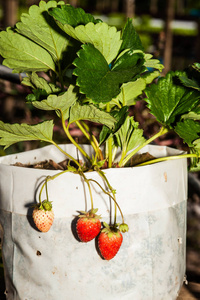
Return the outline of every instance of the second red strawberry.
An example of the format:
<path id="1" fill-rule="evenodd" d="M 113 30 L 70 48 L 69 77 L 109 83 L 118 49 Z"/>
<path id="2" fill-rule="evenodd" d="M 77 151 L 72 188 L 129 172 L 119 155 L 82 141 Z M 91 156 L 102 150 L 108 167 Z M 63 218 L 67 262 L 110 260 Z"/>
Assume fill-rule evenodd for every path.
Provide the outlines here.
<path id="1" fill-rule="evenodd" d="M 88 242 L 92 240 L 99 234 L 101 227 L 100 216 L 96 215 L 96 213 L 98 209 L 94 209 L 87 212 L 80 212 L 82 213 L 78 216 L 79 218 L 76 225 L 76 229 L 79 239 L 83 242 Z"/>

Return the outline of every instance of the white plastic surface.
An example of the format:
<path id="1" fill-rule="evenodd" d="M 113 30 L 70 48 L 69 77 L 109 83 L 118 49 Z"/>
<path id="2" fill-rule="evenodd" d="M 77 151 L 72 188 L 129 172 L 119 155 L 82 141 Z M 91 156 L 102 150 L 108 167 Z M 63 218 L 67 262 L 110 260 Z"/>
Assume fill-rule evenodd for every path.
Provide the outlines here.
<path id="1" fill-rule="evenodd" d="M 185 273 L 185 256 L 187 181 L 187 159 L 179 159 L 143 167 L 127 168 L 120 168 L 104 170 L 109 181 L 116 190 L 116 198 L 123 212 L 130 229 L 128 233 L 123 234 L 123 244 L 115 258 L 110 261 L 102 260 L 96 251 L 95 242 L 83 243 L 78 242 L 73 234 L 73 222 L 74 216 L 78 215 L 77 211 L 90 209 L 90 200 L 87 186 L 77 174 L 66 173 L 47 183 L 50 199 L 53 203 L 55 218 L 53 225 L 48 233 L 41 233 L 34 228 L 30 215 L 31 211 L 30 207 L 38 198 L 38 187 L 45 177 L 60 171 L 40 170 L 11 166 L 16 161 L 24 163 L 52 159 L 58 162 L 64 159 L 63 154 L 52 146 L 23 153 L 0 158 L 0 225 L 3 244 L 3 256 L 5 265 L 7 300 L 38 300 L 42 299 L 55 300 L 76 300 L 80 298 L 84 300 L 134 300 L 175 300 L 182 284 Z M 109 222 L 110 208 L 114 214 L 113 203 L 110 207 L 110 200 L 97 185 L 92 183 L 92 190 L 94 201 L 94 207 L 99 209 L 103 221 Z M 155 156 L 172 155 L 180 153 L 167 147 L 149 146 L 142 152 L 148 151 Z M 105 187 L 104 183 L 96 172 L 88 172 L 87 177 L 96 180 Z M 75 156 L 77 155 L 75 150 L 70 151 L 71 145 L 65 145 L 65 150 Z M 121 222 L 121 218 L 118 214 L 118 221 Z"/>

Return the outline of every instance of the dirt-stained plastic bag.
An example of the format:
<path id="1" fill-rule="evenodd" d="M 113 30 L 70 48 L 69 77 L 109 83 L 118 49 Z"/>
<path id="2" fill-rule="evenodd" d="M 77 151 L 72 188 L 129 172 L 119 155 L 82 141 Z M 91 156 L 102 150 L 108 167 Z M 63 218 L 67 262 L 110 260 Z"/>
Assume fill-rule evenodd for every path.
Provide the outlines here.
<path id="1" fill-rule="evenodd" d="M 61 171 L 35 169 L 13 166 L 16 162 L 31 163 L 48 159 L 58 162 L 66 158 L 53 146 L 48 146 L 43 148 L 0 158 L 0 224 L 7 299 L 12 300 L 37 300 L 41 299 L 56 300 L 94 300 L 114 300 L 171 300 L 176 299 L 184 278 L 185 272 L 186 244 L 187 166 L 186 159 L 172 160 L 141 167 L 120 168 L 108 169 L 104 171 L 112 187 L 116 189 L 116 198 L 124 214 L 125 221 L 129 226 L 129 232 L 123 234 L 123 243 L 117 255 L 110 261 L 103 260 L 98 254 L 94 240 L 88 243 L 80 243 L 74 235 L 73 220 L 79 211 L 90 209 L 90 199 L 87 186 L 78 174 L 67 172 L 48 182 L 49 201 L 52 201 L 55 217 L 54 223 L 49 232 L 43 233 L 37 231 L 32 222 L 30 206 L 38 200 L 39 189 L 46 176 L 51 176 Z M 110 222 L 110 210 L 114 215 L 114 208 L 113 201 L 100 189 L 98 185 L 92 182 L 92 190 L 94 201 L 94 206 L 102 217 L 102 221 Z M 149 153 L 156 157 L 181 154 L 179 151 L 166 147 L 148 146 L 141 150 Z M 95 172 L 87 172 L 86 177 L 97 181 L 105 188 L 105 184 L 99 175 Z M 72 145 L 63 145 L 64 149 L 76 158 L 77 152 Z M 86 151 L 90 153 L 90 148 L 84 145 Z M 41 198 L 45 200 L 45 188 Z M 121 222 L 121 217 L 118 213 L 118 222 Z"/>

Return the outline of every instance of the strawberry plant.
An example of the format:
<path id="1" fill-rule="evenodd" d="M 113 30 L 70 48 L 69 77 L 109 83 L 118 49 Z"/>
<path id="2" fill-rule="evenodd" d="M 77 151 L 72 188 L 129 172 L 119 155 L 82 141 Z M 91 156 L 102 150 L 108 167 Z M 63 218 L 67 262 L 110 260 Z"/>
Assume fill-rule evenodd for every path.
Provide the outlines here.
<path id="1" fill-rule="evenodd" d="M 149 54 L 145 53 L 139 36 L 135 30 L 132 20 L 128 19 L 123 29 L 119 32 L 114 26 L 110 26 L 79 8 L 75 8 L 61 1 L 42 1 L 37 5 L 31 6 L 28 14 L 22 14 L 21 19 L 14 28 L 8 28 L 0 33 L 0 55 L 4 58 L 3 64 L 12 69 L 14 73 L 26 72 L 26 77 L 22 79 L 22 84 L 28 86 L 33 91 L 26 98 L 28 104 L 40 110 L 49 111 L 54 111 L 66 135 L 66 141 L 70 141 L 85 158 L 85 162 L 80 161 L 66 152 L 55 142 L 54 129 L 54 120 L 46 120 L 35 125 L 25 124 L 8 124 L 0 121 L 0 145 L 6 148 L 17 142 L 32 140 L 39 140 L 53 145 L 61 151 L 69 160 L 67 170 L 60 173 L 71 171 L 80 175 L 87 184 L 90 192 L 91 200 L 91 210 L 80 216 L 80 222 L 91 218 L 90 212 L 94 213 L 91 186 L 92 179 L 86 179 L 85 172 L 96 171 L 106 184 L 106 190 L 96 181 L 92 183 L 99 185 L 103 192 L 111 198 L 115 205 L 114 220 L 110 220 L 110 234 L 104 231 L 104 236 L 119 236 L 121 232 L 127 232 L 129 226 L 125 224 L 123 214 L 117 202 L 115 188 L 110 185 L 103 171 L 104 168 L 125 167 L 130 166 L 134 161 L 139 150 L 159 137 L 172 130 L 179 135 L 188 146 L 190 152 L 177 156 L 158 158 L 147 157 L 142 163 L 137 157 L 137 165 L 144 165 L 166 160 L 188 157 L 191 161 L 190 169 L 196 171 L 200 170 L 200 112 L 199 108 L 200 98 L 200 64 L 196 63 L 184 71 L 169 72 L 165 77 L 161 76 L 163 65 Z M 155 135 L 148 138 L 144 136 L 142 128 L 130 113 L 130 109 L 139 101 L 141 95 L 145 95 L 145 99 L 150 112 L 161 125 L 160 129 Z M 91 158 L 81 145 L 71 136 L 69 126 L 74 123 L 80 129 L 95 152 Z M 97 138 L 90 129 L 90 122 L 101 124 L 101 132 Z M 120 213 L 122 218 L 121 225 L 117 221 L 117 209 Z M 44 207 L 40 199 L 39 208 Z M 45 180 L 52 180 L 59 174 Z M 148 67 L 154 70 L 149 72 Z"/>

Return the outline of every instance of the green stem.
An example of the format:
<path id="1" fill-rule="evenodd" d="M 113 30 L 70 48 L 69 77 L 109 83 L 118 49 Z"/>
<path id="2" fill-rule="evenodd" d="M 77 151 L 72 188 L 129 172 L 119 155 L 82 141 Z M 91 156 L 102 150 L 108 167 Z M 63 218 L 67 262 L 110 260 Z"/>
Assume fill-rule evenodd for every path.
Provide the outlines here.
<path id="1" fill-rule="evenodd" d="M 117 207 L 118 207 L 122 216 L 123 222 L 124 224 L 124 220 L 122 212 L 116 200 L 115 193 L 115 191 L 110 184 L 108 180 L 103 171 L 101 171 L 97 166 L 95 169 L 98 173 L 105 181 L 113 196 L 114 197 L 110 197 L 114 200 L 115 206 L 114 220 L 114 224 L 116 224 L 117 214 Z"/>
<path id="2" fill-rule="evenodd" d="M 97 171 L 100 176 L 101 176 L 103 180 L 105 180 L 106 183 L 108 187 L 114 196 L 115 190 L 116 189 L 113 189 L 104 173 L 104 172 L 97 167 L 95 167 L 95 171 Z"/>
<path id="3" fill-rule="evenodd" d="M 92 162 L 89 156 L 75 141 L 72 137 L 69 132 L 69 124 L 70 126 L 69 122 L 66 128 L 64 117 L 63 119 L 63 115 L 62 118 L 62 125 L 65 132 L 67 136 L 71 142 L 87 159 L 92 165 Z"/>
<path id="4" fill-rule="evenodd" d="M 97 143 L 95 143 L 93 136 L 92 139 L 90 135 L 82 125 L 80 122 L 77 121 L 75 122 L 76 124 L 85 136 L 89 141 L 95 152 L 99 158 L 102 158 L 100 154 L 101 151 L 100 150 L 98 147 Z"/>
<path id="5" fill-rule="evenodd" d="M 106 140 L 107 145 L 108 155 L 108 168 L 111 168 L 112 166 L 112 138 L 109 138 L 107 142 Z M 109 112 L 110 112 L 110 106 L 108 102 L 106 106 L 106 111 Z"/>
<path id="6" fill-rule="evenodd" d="M 76 159 L 74 159 L 71 155 L 66 152 L 57 144 L 53 141 L 50 142 L 60 151 L 71 160 L 80 168 L 81 166 Z"/>
<path id="7" fill-rule="evenodd" d="M 48 181 L 53 180 L 59 176 L 67 172 L 71 172 L 71 170 L 66 170 L 59 172 L 59 173 L 52 176 L 47 176 L 44 183 L 43 184 L 40 190 L 39 196 L 39 200 L 40 204 L 42 203 L 41 199 L 42 191 L 43 191 L 44 187 L 46 187 L 46 191 L 47 199 L 48 200 L 47 184 Z"/>
<path id="8" fill-rule="evenodd" d="M 181 155 L 172 156 L 157 158 L 158 159 L 153 159 L 149 161 L 142 163 L 136 166 L 136 167 L 148 165 L 160 162 L 171 160 L 181 159 L 186 158 L 190 158 L 194 157 L 198 158 L 198 155 L 194 154 L 183 154 Z"/>
<path id="9" fill-rule="evenodd" d="M 95 144 L 97 151 L 98 149 L 99 158 L 102 160 L 104 160 L 103 154 L 100 148 L 99 149 L 99 144 L 95 136 L 93 135 L 92 134 L 92 139 L 94 143 L 94 146 Z M 82 121 L 83 125 L 86 129 L 89 133 L 90 132 L 90 128 L 89 127 L 86 123 Z"/>
<path id="10" fill-rule="evenodd" d="M 122 218 L 122 223 L 124 223 L 124 217 L 121 209 L 119 205 L 116 200 L 114 194 L 112 197 L 111 193 L 106 191 L 97 181 L 92 179 L 88 179 L 88 181 L 90 181 L 94 182 L 101 188 L 103 192 L 109 196 L 114 202 L 116 207 L 118 207 L 120 213 Z M 114 225 L 116 222 L 116 216 L 115 218 L 115 222 Z"/>
<path id="11" fill-rule="evenodd" d="M 133 156 L 141 149 L 145 146 L 147 145 L 157 138 L 164 134 L 168 132 L 168 129 L 164 127 L 161 127 L 160 131 L 149 139 L 147 140 L 146 141 L 146 142 L 139 146 L 126 156 L 123 160 L 122 162 L 120 159 L 119 167 L 122 167 L 126 165 L 126 164 L 131 158 Z"/>
<path id="12" fill-rule="evenodd" d="M 115 146 L 112 152 L 112 161 L 114 162 L 117 151 L 118 148 Z"/>
<path id="13" fill-rule="evenodd" d="M 127 152 L 126 149 L 128 148 L 124 147 L 123 147 L 121 155 L 121 158 L 118 164 L 120 166 L 124 165 L 123 164 L 123 162 Z"/>
<path id="14" fill-rule="evenodd" d="M 86 177 L 82 171 L 80 174 L 84 179 L 85 182 L 87 183 L 90 195 L 91 203 L 91 210 L 93 211 L 94 208 L 93 199 L 91 188 L 89 181 Z"/>
<path id="15" fill-rule="evenodd" d="M 46 188 L 47 184 L 48 178 L 50 176 L 47 176 L 44 183 L 43 184 L 40 190 L 39 197 L 39 201 L 41 206 L 42 202 L 41 198 L 42 192 L 45 186 Z M 47 191 L 47 190 L 46 189 L 46 191 Z M 47 194 L 48 196 L 48 193 Z"/>
<path id="16" fill-rule="evenodd" d="M 96 138 L 93 136 L 93 140 L 98 150 L 99 159 L 102 160 L 104 160 L 104 157 L 102 151 L 99 147 L 99 144 Z"/>
<path id="17" fill-rule="evenodd" d="M 76 124 L 85 136 L 92 144 L 91 138 L 89 134 L 82 125 L 79 121 L 74 122 L 76 123 Z"/>
<path id="18" fill-rule="evenodd" d="M 111 168 L 112 166 L 112 138 L 109 138 L 108 141 L 108 168 Z"/>
<path id="19" fill-rule="evenodd" d="M 114 209 L 115 207 L 114 218 L 114 224 L 116 224 L 117 220 L 117 206 L 116 202 L 117 204 L 115 195 L 112 196 L 115 198 L 115 204 Z M 124 223 L 124 218 L 122 218 L 122 222 Z"/>
<path id="20" fill-rule="evenodd" d="M 47 184 L 47 180 L 48 176 L 45 181 L 46 195 L 47 201 L 49 201 L 48 192 Z"/>

